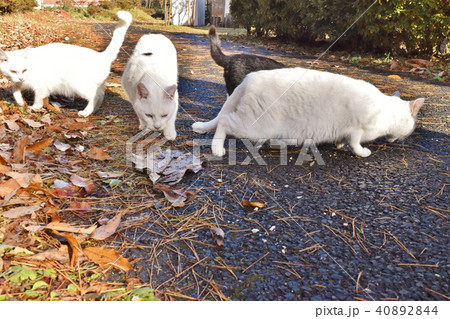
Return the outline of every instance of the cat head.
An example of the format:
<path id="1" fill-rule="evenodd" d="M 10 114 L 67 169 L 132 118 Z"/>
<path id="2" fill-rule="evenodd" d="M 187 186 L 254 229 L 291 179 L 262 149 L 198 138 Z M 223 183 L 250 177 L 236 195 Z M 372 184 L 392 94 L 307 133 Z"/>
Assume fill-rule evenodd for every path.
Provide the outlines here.
<path id="1" fill-rule="evenodd" d="M 413 131 L 415 127 L 417 119 L 417 115 L 419 111 L 425 102 L 425 98 L 420 98 L 413 101 L 405 101 L 400 99 L 400 95 L 398 91 L 394 93 L 394 96 L 390 97 L 392 103 L 391 107 L 395 108 L 396 112 L 395 124 L 390 133 L 386 137 L 389 142 L 393 142 L 397 140 L 402 140 L 409 136 Z"/>
<path id="2" fill-rule="evenodd" d="M 7 53 L 0 49 L 0 72 L 6 76 L 14 83 L 19 83 L 24 81 L 26 76 L 27 68 L 27 49 L 23 50 L 9 52 Z"/>
<path id="3" fill-rule="evenodd" d="M 139 108 L 144 115 L 147 128 L 156 131 L 162 131 L 169 125 L 168 121 L 173 118 L 173 114 L 177 112 L 178 107 L 177 90 L 177 86 L 176 84 L 166 87 L 161 87 L 157 85 L 148 85 L 141 82 L 136 86 L 137 94 L 137 100 L 135 103 L 135 107 Z"/>

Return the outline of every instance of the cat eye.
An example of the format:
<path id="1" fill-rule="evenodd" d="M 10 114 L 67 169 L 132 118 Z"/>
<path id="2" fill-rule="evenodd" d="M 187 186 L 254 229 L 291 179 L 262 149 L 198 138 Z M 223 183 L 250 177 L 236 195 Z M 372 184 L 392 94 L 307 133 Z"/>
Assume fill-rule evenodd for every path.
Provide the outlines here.
<path id="1" fill-rule="evenodd" d="M 16 74 L 17 74 L 17 71 L 11 70 L 11 73 Z"/>
<path id="2" fill-rule="evenodd" d="M 21 72 L 24 73 L 28 70 L 26 69 L 25 69 Z"/>
<path id="3" fill-rule="evenodd" d="M 161 116 L 163 117 L 161 118 L 165 118 L 169 115 L 167 114 Z"/>
<path id="4" fill-rule="evenodd" d="M 147 117 L 152 118 L 153 118 L 153 115 L 151 114 L 146 114 Z"/>

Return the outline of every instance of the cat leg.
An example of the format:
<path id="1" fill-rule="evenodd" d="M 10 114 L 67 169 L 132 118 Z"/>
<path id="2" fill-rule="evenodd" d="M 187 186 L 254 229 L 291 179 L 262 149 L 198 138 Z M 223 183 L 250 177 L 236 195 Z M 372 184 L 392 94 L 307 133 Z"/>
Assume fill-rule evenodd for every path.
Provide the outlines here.
<path id="1" fill-rule="evenodd" d="M 361 138 L 363 134 L 363 130 L 361 129 L 354 132 L 350 135 L 349 144 L 350 147 L 352 151 L 355 155 L 363 157 L 367 157 L 371 155 L 371 151 L 367 148 L 361 146 L 360 141 L 361 143 Z"/>
<path id="2" fill-rule="evenodd" d="M 163 132 L 164 137 L 168 140 L 175 140 L 175 139 L 177 135 L 175 127 L 176 113 L 173 116 L 173 117 L 167 125 Z"/>
<path id="3" fill-rule="evenodd" d="M 13 95 L 15 100 L 18 105 L 22 106 L 25 104 L 21 93 L 21 89 L 22 83 L 14 83 L 12 87 Z"/>
<path id="4" fill-rule="evenodd" d="M 38 110 L 42 108 L 44 104 L 44 99 L 49 97 L 50 93 L 48 90 L 44 89 L 39 89 L 39 88 L 35 90 L 34 104 L 31 107 L 31 109 L 36 110 Z"/>
<path id="5" fill-rule="evenodd" d="M 225 130 L 224 129 L 222 125 L 218 125 L 214 135 L 211 147 L 213 155 L 218 156 L 216 157 L 221 157 L 225 155 L 226 151 L 224 147 L 224 143 L 226 136 Z"/>
<path id="6" fill-rule="evenodd" d="M 78 116 L 86 117 L 90 115 L 96 111 L 99 107 L 103 101 L 104 96 L 104 92 L 102 88 L 98 88 L 95 93 L 94 97 L 92 98 L 88 98 L 84 97 L 88 100 L 88 103 L 84 110 L 78 112 Z"/>

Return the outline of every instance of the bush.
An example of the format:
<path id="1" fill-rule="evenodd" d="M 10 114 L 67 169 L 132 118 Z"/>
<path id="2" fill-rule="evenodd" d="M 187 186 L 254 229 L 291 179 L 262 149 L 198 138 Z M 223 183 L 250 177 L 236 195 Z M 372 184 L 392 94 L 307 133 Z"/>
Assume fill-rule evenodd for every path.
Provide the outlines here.
<path id="1" fill-rule="evenodd" d="M 35 0 L 0 0 L 0 13 L 3 14 L 8 13 L 19 12 L 32 11 L 35 6 L 36 8 L 37 4 Z"/>
<path id="2" fill-rule="evenodd" d="M 408 53 L 434 53 L 445 37 L 450 37 L 450 8 L 447 1 L 435 0 L 412 1 L 408 0 L 378 0 L 346 34 L 339 40 L 338 45 L 343 46 L 348 49 L 358 49 L 398 53 L 402 50 Z M 238 25 L 246 28 L 249 34 L 254 27 L 258 35 L 272 32 L 281 38 L 310 43 L 320 39 L 328 38 L 333 41 L 343 34 L 345 30 L 373 4 L 374 0 L 357 0 L 353 1 L 343 0 L 232 0 L 230 6 L 234 21 Z"/>

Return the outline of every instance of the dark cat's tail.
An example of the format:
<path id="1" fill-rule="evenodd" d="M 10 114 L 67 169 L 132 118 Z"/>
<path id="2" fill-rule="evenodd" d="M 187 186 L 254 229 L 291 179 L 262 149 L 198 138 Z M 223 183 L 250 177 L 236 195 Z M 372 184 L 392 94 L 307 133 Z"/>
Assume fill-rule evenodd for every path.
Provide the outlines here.
<path id="1" fill-rule="evenodd" d="M 119 21 L 113 33 L 113 36 L 110 43 L 106 49 L 102 53 L 105 57 L 111 64 L 115 60 L 118 54 L 123 42 L 127 31 L 132 21 L 132 17 L 130 13 L 126 11 L 118 11 L 117 14 Z"/>
<path id="2" fill-rule="evenodd" d="M 210 50 L 211 56 L 216 63 L 220 66 L 224 67 L 227 65 L 228 61 L 228 56 L 227 56 L 222 52 L 221 47 L 221 42 L 216 32 L 215 26 L 211 26 L 209 30 Z"/>

